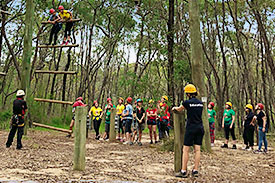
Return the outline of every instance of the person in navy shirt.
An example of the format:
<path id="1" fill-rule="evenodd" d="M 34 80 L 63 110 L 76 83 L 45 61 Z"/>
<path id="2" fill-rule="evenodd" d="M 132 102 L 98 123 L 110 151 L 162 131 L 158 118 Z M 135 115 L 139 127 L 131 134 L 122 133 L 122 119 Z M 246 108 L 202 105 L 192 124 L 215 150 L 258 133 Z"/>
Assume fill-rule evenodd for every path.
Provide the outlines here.
<path id="1" fill-rule="evenodd" d="M 191 146 L 194 146 L 195 156 L 195 163 L 194 168 L 192 171 L 192 175 L 195 177 L 199 176 L 198 175 L 198 170 L 200 159 L 200 149 L 201 147 L 204 134 L 204 130 L 202 118 L 203 107 L 203 103 L 199 100 L 196 98 L 197 94 L 197 90 L 195 86 L 191 84 L 188 84 L 184 89 L 184 91 L 189 99 L 183 102 L 182 103 L 179 107 L 175 107 L 171 110 L 180 112 L 184 110 L 185 108 L 187 111 L 187 122 L 185 134 L 184 139 L 183 155 L 182 162 L 182 169 L 180 172 L 176 173 L 176 177 L 180 177 L 185 178 L 187 177 L 187 165 L 189 157 L 189 151 Z"/>

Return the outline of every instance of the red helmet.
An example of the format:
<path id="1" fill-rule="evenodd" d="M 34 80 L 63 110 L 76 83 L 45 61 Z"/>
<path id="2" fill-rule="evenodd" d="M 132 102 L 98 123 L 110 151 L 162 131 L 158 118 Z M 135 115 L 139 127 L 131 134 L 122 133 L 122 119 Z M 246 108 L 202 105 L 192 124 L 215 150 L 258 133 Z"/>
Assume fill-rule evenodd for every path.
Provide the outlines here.
<path id="1" fill-rule="evenodd" d="M 132 98 L 130 97 L 128 97 L 127 100 L 128 103 L 132 103 Z"/>
<path id="2" fill-rule="evenodd" d="M 214 102 L 210 102 L 209 104 L 213 107 L 215 106 Z"/>
<path id="3" fill-rule="evenodd" d="M 56 11 L 52 8 L 52 10 L 51 8 L 49 12 L 51 13 L 51 14 L 55 12 Z"/>
<path id="4" fill-rule="evenodd" d="M 264 109 L 264 105 L 262 103 L 258 103 L 257 106 L 259 106 L 262 111 Z"/>
<path id="5" fill-rule="evenodd" d="M 107 102 L 112 101 L 112 99 L 111 98 L 107 98 Z"/>
<path id="6" fill-rule="evenodd" d="M 93 103 L 94 106 L 97 102 L 98 103 L 96 99 Z"/>
<path id="7" fill-rule="evenodd" d="M 64 8 L 61 4 L 58 8 L 58 10 L 64 10 Z"/>
<path id="8" fill-rule="evenodd" d="M 83 98 L 82 97 L 78 97 L 76 100 L 76 101 L 81 100 L 82 102 Z"/>

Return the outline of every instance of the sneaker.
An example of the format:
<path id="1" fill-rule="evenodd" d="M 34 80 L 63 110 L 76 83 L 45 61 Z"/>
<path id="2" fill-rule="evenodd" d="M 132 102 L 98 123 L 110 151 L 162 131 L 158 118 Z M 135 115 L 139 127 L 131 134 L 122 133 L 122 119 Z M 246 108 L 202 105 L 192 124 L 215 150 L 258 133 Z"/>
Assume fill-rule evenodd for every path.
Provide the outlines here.
<path id="1" fill-rule="evenodd" d="M 151 140 L 150 144 L 153 144 L 153 141 Z"/>
<path id="2" fill-rule="evenodd" d="M 140 142 L 136 143 L 140 146 L 142 146 L 142 143 Z"/>
<path id="3" fill-rule="evenodd" d="M 214 143 L 211 143 L 211 147 L 214 147 Z"/>
<path id="4" fill-rule="evenodd" d="M 267 154 L 268 153 L 267 149 L 264 149 L 264 153 Z"/>
<path id="5" fill-rule="evenodd" d="M 225 145 L 221 146 L 221 148 L 228 148 L 228 144 L 223 144 Z"/>
<path id="6" fill-rule="evenodd" d="M 196 170 L 192 170 L 192 176 L 194 177 L 198 177 L 199 176 L 199 172 Z"/>
<path id="7" fill-rule="evenodd" d="M 232 149 L 237 149 L 237 146 L 235 145 L 233 145 Z"/>
<path id="8" fill-rule="evenodd" d="M 256 150 L 254 151 L 252 152 L 256 154 L 262 153 L 262 151 L 260 150 Z"/>
<path id="9" fill-rule="evenodd" d="M 246 151 L 253 151 L 253 147 L 248 147 L 250 148 L 246 149 Z"/>
<path id="10" fill-rule="evenodd" d="M 183 178 L 187 178 L 187 172 L 185 171 L 181 171 L 176 173 L 175 172 L 175 177 Z"/>
<path id="11" fill-rule="evenodd" d="M 133 142 L 129 142 L 130 147 L 132 144 L 133 146 Z"/>
<path id="12" fill-rule="evenodd" d="M 119 140 L 120 142 L 121 138 L 119 137 L 115 140 Z"/>
<path id="13" fill-rule="evenodd" d="M 71 136 L 71 134 L 69 134 L 65 137 L 70 138 Z"/>
<path id="14" fill-rule="evenodd" d="M 129 142 L 127 141 L 126 140 L 123 144 L 127 145 Z"/>

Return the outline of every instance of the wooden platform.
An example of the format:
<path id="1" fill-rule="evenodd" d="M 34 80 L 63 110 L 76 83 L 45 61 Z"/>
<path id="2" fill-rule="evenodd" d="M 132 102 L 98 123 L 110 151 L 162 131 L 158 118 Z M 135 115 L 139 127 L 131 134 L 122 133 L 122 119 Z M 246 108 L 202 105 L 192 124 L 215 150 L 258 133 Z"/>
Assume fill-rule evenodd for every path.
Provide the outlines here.
<path id="1" fill-rule="evenodd" d="M 35 73 L 38 74 L 72 74 L 73 75 L 78 73 L 75 71 L 56 71 L 42 70 L 36 70 Z"/>
<path id="2" fill-rule="evenodd" d="M 45 102 L 52 103 L 63 104 L 72 105 L 73 103 L 74 102 L 66 101 L 54 100 L 48 99 L 34 98 L 35 101 L 40 102 Z"/>
<path id="3" fill-rule="evenodd" d="M 78 22 L 82 20 L 80 19 L 70 19 L 72 20 L 64 21 L 59 21 L 59 23 L 63 23 L 72 22 Z M 41 24 L 51 24 L 47 21 L 42 21 Z"/>
<path id="4" fill-rule="evenodd" d="M 0 72 L 0 76 L 6 76 L 6 73 L 2 72 Z"/>
<path id="5" fill-rule="evenodd" d="M 32 125 L 39 127 L 45 128 L 58 131 L 61 132 L 67 133 L 71 134 L 72 132 L 72 130 L 70 130 L 54 127 L 43 124 L 33 122 Z"/>
<path id="6" fill-rule="evenodd" d="M 39 45 L 38 48 L 58 48 L 73 47 L 79 47 L 79 45 L 78 44 L 75 44 L 71 45 Z"/>

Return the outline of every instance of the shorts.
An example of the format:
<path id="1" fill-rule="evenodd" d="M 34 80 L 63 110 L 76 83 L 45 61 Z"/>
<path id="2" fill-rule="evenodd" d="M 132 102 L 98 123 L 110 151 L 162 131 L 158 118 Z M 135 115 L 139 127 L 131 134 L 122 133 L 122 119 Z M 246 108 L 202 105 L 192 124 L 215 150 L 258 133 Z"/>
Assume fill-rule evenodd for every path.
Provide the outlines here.
<path id="1" fill-rule="evenodd" d="M 148 119 L 147 124 L 148 125 L 157 125 L 157 123 L 155 119 Z"/>
<path id="2" fill-rule="evenodd" d="M 105 132 L 108 133 L 109 133 L 110 129 L 110 124 L 106 123 L 105 124 Z"/>
<path id="3" fill-rule="evenodd" d="M 187 126 L 186 129 L 184 139 L 184 144 L 185 146 L 202 145 L 202 142 L 204 134 L 204 130 L 203 126 Z"/>
<path id="4" fill-rule="evenodd" d="M 127 119 L 125 120 L 126 122 L 125 129 L 125 133 L 131 133 L 131 131 L 132 119 Z"/>
<path id="5" fill-rule="evenodd" d="M 143 131 L 145 128 L 145 124 L 143 123 L 138 123 L 137 129 L 141 131 Z"/>

